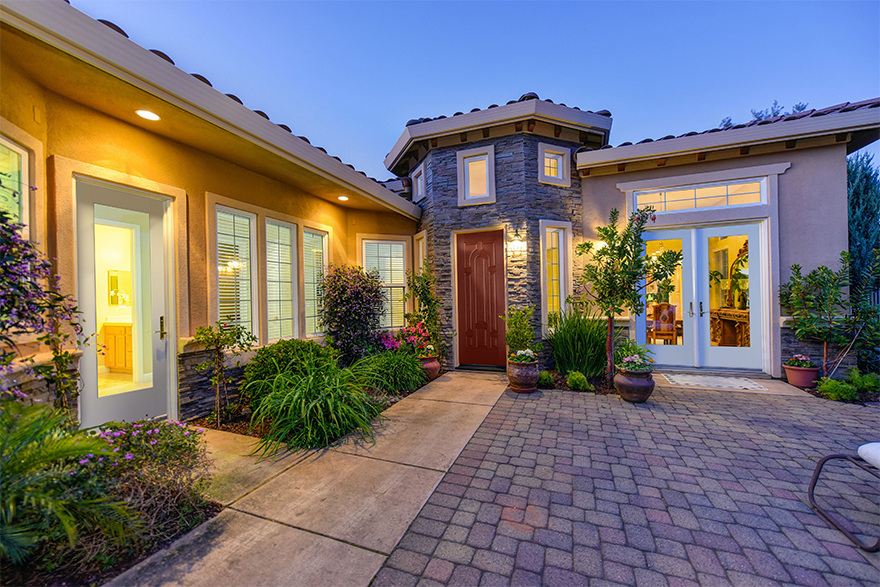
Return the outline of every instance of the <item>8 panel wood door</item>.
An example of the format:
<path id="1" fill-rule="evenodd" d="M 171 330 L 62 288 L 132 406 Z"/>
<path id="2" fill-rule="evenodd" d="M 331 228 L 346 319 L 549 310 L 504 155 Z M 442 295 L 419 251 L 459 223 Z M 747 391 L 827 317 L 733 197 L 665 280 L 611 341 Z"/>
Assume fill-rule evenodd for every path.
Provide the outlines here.
<path id="1" fill-rule="evenodd" d="M 504 366 L 506 362 L 505 324 L 499 317 L 505 313 L 505 275 L 503 230 L 460 234 L 456 238 L 457 254 L 457 277 L 459 356 L 459 364 L 470 365 Z"/>

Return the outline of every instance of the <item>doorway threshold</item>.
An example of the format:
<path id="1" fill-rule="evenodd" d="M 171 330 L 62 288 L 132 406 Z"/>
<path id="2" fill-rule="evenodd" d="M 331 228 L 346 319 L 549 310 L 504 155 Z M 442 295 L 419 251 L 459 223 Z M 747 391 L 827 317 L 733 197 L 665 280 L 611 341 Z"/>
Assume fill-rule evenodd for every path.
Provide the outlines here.
<path id="1" fill-rule="evenodd" d="M 654 367 L 653 371 L 659 374 L 671 374 L 717 376 L 734 376 L 747 377 L 751 379 L 764 379 L 769 380 L 773 378 L 770 375 L 760 370 L 735 368 L 712 367 L 708 368 L 704 368 L 668 365 L 660 365 Z"/>
<path id="2" fill-rule="evenodd" d="M 455 367 L 456 370 L 467 371 L 487 372 L 500 373 L 506 372 L 506 366 L 490 365 L 466 364 L 461 364 Z"/>

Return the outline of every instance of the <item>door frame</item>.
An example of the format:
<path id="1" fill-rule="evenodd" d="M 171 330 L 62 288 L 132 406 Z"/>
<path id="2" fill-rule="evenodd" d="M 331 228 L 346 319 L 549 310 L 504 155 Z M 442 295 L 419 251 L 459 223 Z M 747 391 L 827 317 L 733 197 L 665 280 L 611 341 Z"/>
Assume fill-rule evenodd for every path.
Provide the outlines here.
<path id="1" fill-rule="evenodd" d="M 61 278 L 62 293 L 75 296 L 78 276 L 76 238 L 76 184 L 79 179 L 129 191 L 138 195 L 166 201 L 163 231 L 165 244 L 166 292 L 166 321 L 169 337 L 167 350 L 168 356 L 168 417 L 177 419 L 179 413 L 178 368 L 179 337 L 190 336 L 189 315 L 189 280 L 187 252 L 187 195 L 184 189 L 56 155 L 48 159 L 49 188 L 56 198 L 48 204 L 51 213 L 49 233 L 55 237 L 50 246 L 50 254 L 56 258 L 55 271 Z M 81 421 L 81 406 L 78 405 L 78 417 Z"/>
<path id="2" fill-rule="evenodd" d="M 508 224 L 494 224 L 481 227 L 452 230 L 451 247 L 452 294 L 453 300 L 453 345 L 454 363 L 453 368 L 457 368 L 461 364 L 459 348 L 458 317 L 459 312 L 457 266 L 457 243 L 458 235 L 463 234 L 483 232 L 502 231 L 504 258 L 504 300 L 505 308 L 509 306 L 508 297 L 508 282 L 507 278 L 508 264 L 508 237 L 511 230 Z"/>

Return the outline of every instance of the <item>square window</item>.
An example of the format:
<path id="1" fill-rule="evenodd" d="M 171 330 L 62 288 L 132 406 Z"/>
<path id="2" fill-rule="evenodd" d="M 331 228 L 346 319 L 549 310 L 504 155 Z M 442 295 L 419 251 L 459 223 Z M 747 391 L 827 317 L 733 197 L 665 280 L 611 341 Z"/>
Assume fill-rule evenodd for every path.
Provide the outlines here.
<path id="1" fill-rule="evenodd" d="M 538 180 L 542 183 L 549 184 L 561 187 L 570 187 L 571 183 L 571 153 L 570 149 L 549 144 L 543 143 L 538 143 Z"/>
<path id="2" fill-rule="evenodd" d="M 494 145 L 489 145 L 482 148 L 465 150 L 457 152 L 458 200 L 459 206 L 475 205 L 495 202 L 495 186 Z"/>

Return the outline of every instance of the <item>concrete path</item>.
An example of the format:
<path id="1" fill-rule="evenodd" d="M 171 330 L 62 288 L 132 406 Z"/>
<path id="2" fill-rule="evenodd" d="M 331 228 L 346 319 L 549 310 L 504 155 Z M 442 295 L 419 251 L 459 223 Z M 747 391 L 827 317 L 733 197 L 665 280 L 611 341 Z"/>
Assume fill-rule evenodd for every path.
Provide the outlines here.
<path id="1" fill-rule="evenodd" d="M 208 442 L 218 470 L 210 492 L 228 508 L 214 518 L 107 584 L 113 587 L 145 585 L 213 586 L 367 586 L 492 408 L 508 384 L 504 375 L 457 372 L 446 374 L 384 412 L 386 419 L 377 432 L 375 445 L 349 441 L 328 450 L 281 454 L 277 459 L 258 463 L 249 455 L 253 440 L 237 435 L 208 431 Z"/>

